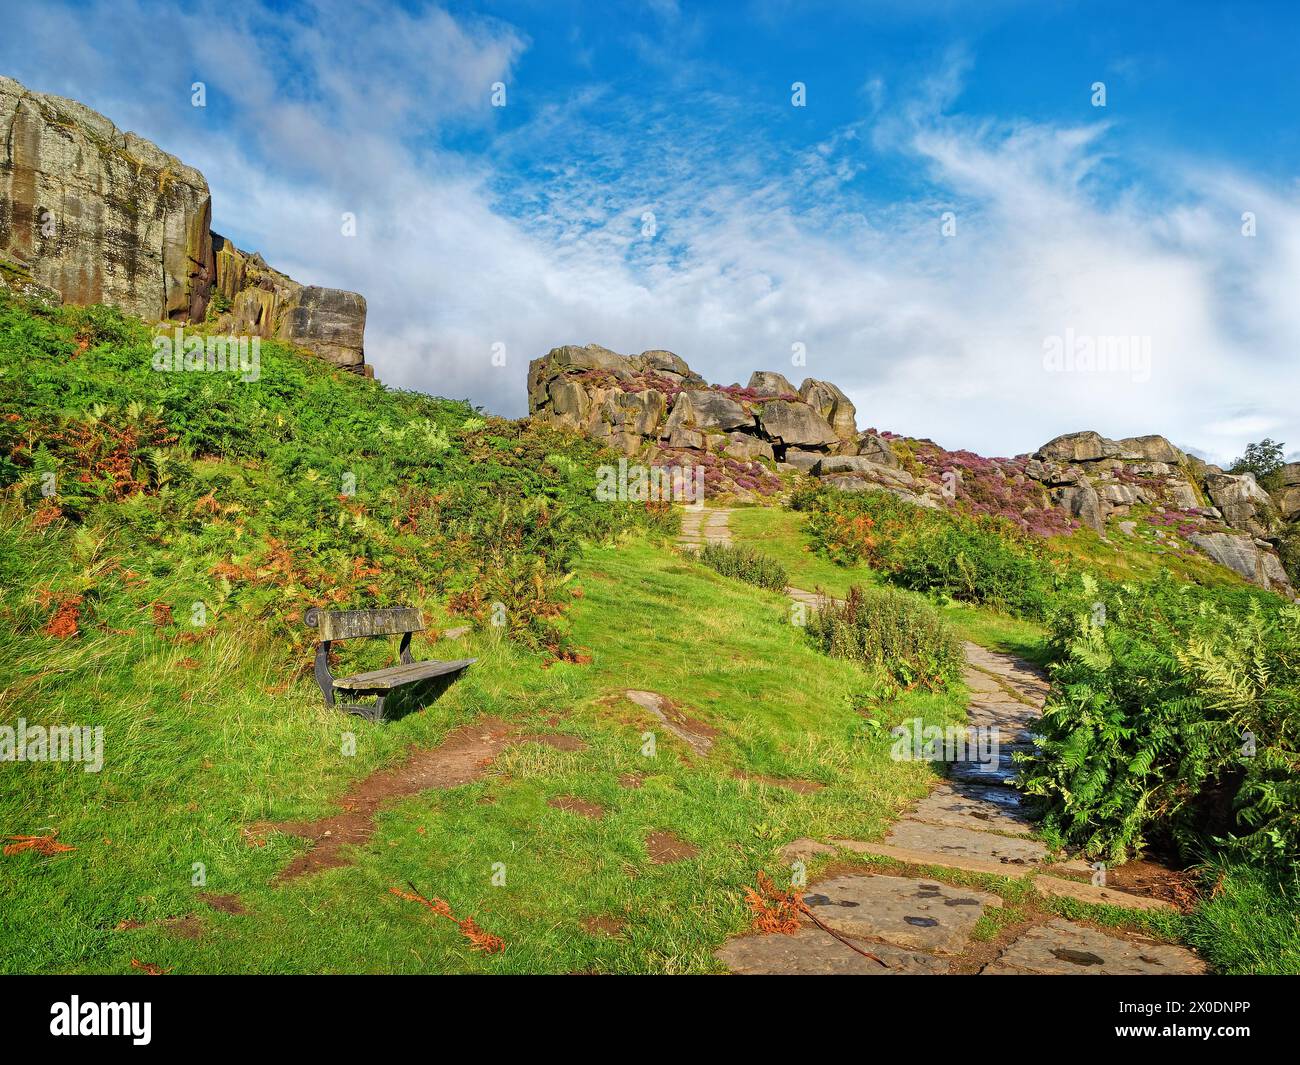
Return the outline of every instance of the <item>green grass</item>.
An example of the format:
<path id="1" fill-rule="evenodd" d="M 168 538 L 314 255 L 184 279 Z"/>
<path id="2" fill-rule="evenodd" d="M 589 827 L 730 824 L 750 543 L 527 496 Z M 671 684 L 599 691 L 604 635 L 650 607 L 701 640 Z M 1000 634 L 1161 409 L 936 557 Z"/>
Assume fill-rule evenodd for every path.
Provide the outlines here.
<path id="1" fill-rule="evenodd" d="M 928 785 L 930 767 L 890 760 L 888 738 L 867 729 L 856 709 L 867 679 L 854 665 L 823 659 L 788 622 L 783 598 L 735 584 L 644 541 L 631 540 L 584 557 L 571 619 L 572 640 L 593 655 L 590 665 L 551 664 L 485 632 L 441 653 L 478 655 L 481 661 L 434 706 L 379 727 L 326 710 L 306 678 L 276 692 L 296 663 L 248 630 L 182 649 L 108 634 L 25 646 L 25 674 L 6 678 L 5 704 L 42 707 L 28 717 L 105 725 L 107 762 L 100 775 L 49 763 L 10 767 L 0 817 L 13 833 L 55 830 L 78 850 L 49 859 L 26 853 L 3 858 L 0 903 L 5 972 L 126 972 L 133 957 L 180 972 L 712 971 L 711 951 L 749 922 L 740 894 L 761 867 L 780 877 L 779 844 L 800 835 L 871 838 Z M 477 783 L 407 798 L 383 813 L 373 840 L 353 852 L 354 863 L 276 887 L 268 882 L 305 845 L 273 833 L 257 848 L 240 831 L 251 822 L 327 815 L 350 782 L 402 757 L 407 745 L 434 746 L 451 728 L 486 713 L 504 716 L 533 732 L 554 729 L 582 738 L 588 749 L 571 753 L 533 744 L 511 748 Z M 711 757 L 700 760 L 619 692 L 631 687 L 659 691 L 720 731 Z M 450 923 L 388 893 L 409 881 L 507 941 L 503 954 L 475 954 Z M 887 707 L 889 719 L 958 720 L 958 694 L 910 696 Z M 671 865 L 649 864 L 642 840 L 653 830 L 669 830 L 699 849 L 698 857 Z M 206 911 L 190 882 L 195 861 L 206 865 L 206 891 L 237 894 L 249 912 L 239 917 Z M 183 939 L 163 925 L 114 932 L 121 920 L 148 921 L 198 912 L 202 935 Z M 733 771 L 820 781 L 825 788 L 809 795 L 736 778 Z M 576 795 L 604 805 L 605 818 L 593 821 L 546 805 L 558 795 Z M 624 936 L 604 939 L 582 931 L 580 920 L 594 914 L 627 919 Z M 657 733 L 657 757 L 641 755 L 644 731 Z M 496 862 L 506 866 L 506 887 L 493 887 L 490 878 Z M 356 755 L 340 753 L 345 730 L 357 734 Z M 624 773 L 645 774 L 640 789 L 619 787 Z"/>
<path id="2" fill-rule="evenodd" d="M 1288 881 L 1245 865 L 1224 864 L 1207 869 L 1207 879 L 1212 891 L 1191 916 L 1187 939 L 1217 971 L 1225 974 L 1294 975 L 1300 972 L 1300 888 L 1293 877 Z"/>
<path id="3" fill-rule="evenodd" d="M 773 558 L 787 569 L 794 585 L 809 591 L 822 590 L 837 598 L 843 598 L 852 584 L 866 585 L 882 583 L 876 573 L 866 566 L 840 566 L 812 550 L 804 531 L 805 515 L 777 507 L 750 507 L 734 509 L 730 514 L 729 523 L 734 542 L 755 549 Z"/>
<path id="4" fill-rule="evenodd" d="M 819 588 L 838 598 L 844 597 L 852 584 L 885 586 L 882 575 L 865 565 L 842 566 L 813 550 L 805 530 L 805 515 L 784 508 L 736 508 L 730 515 L 729 523 L 735 543 L 761 551 L 786 566 L 793 584 L 811 591 Z M 990 608 L 950 602 L 942 607 L 943 617 L 963 638 L 993 649 L 1015 654 L 1041 664 L 1047 661 L 1046 628 L 1039 623 Z"/>

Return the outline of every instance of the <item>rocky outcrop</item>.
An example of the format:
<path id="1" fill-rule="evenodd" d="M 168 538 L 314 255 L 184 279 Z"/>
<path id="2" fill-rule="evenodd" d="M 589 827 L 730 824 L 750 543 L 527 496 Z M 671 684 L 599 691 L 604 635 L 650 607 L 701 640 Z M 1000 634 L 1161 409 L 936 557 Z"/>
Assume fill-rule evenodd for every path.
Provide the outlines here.
<path id="1" fill-rule="evenodd" d="M 597 344 L 560 346 L 528 365 L 529 416 L 537 421 L 582 432 L 629 455 L 641 454 L 653 461 L 679 461 L 703 464 L 718 489 L 743 494 L 779 488 L 777 469 L 810 472 L 827 455 L 856 453 L 857 445 L 852 403 L 834 385 L 808 380 L 798 390 L 779 372 L 755 371 L 746 386 L 711 386 L 674 353 L 658 350 L 623 356 Z M 801 393 L 817 397 L 820 410 L 800 399 Z"/>
<path id="2" fill-rule="evenodd" d="M 597 345 L 559 347 L 529 364 L 529 414 L 537 421 L 583 432 L 630 455 L 641 454 L 652 462 L 704 465 L 707 491 L 766 495 L 778 489 L 777 470 L 818 477 L 823 485 L 847 492 L 886 491 L 921 507 L 958 507 L 967 513 L 1006 519 L 1032 535 L 1051 536 L 1088 526 L 1100 536 L 1145 537 L 1156 554 L 1187 555 L 1198 550 L 1264 588 L 1293 595 L 1277 549 L 1285 532 L 1284 520 L 1300 511 L 1300 462 L 1285 467 L 1273 499 L 1248 474 L 1232 475 L 1190 456 L 1160 435 L 1111 440 L 1092 430 L 1056 436 L 1032 455 L 993 459 L 871 429 L 858 433 L 852 402 L 832 383 L 806 379 L 795 394 L 787 377 L 772 371 L 754 371 L 747 385 L 711 386 L 674 353 L 659 350 L 624 356 Z"/>
<path id="3" fill-rule="evenodd" d="M 0 164 L 0 277 L 2 286 L 47 300 L 52 292 L 69 304 L 107 303 L 152 322 L 212 323 L 217 330 L 288 340 L 347 370 L 364 373 L 365 300 L 355 293 L 302 285 L 267 266 L 260 256 L 245 254 L 211 231 L 212 201 L 204 175 L 136 134 L 120 131 L 110 120 L 76 101 L 30 91 L 12 79 L 0 77 L 0 133 L 5 134 Z"/>
<path id="4" fill-rule="evenodd" d="M 1257 483 L 1252 473 L 1232 474 L 1189 457 L 1164 437 L 1151 435 L 1113 441 L 1089 431 L 1062 435 L 1044 445 L 1025 466 L 1026 475 L 1043 484 L 1053 504 L 1105 536 L 1110 518 L 1126 517 L 1134 506 L 1148 506 L 1157 537 L 1167 542 L 1174 532 L 1218 562 L 1262 587 L 1294 594 L 1276 550 L 1287 508 L 1300 502 L 1300 484 L 1294 499 L 1286 494 L 1285 480 L 1292 475 L 1284 470 L 1284 487 L 1277 502 Z M 1137 524 L 1125 522 L 1127 536 Z"/>
<path id="5" fill-rule="evenodd" d="M 1269 495 L 1257 483 L 1253 473 L 1233 474 L 1214 472 L 1205 477 L 1206 491 L 1229 525 L 1244 530 L 1255 536 L 1264 537 L 1273 532 L 1277 523 L 1276 509 Z"/>
<path id="6" fill-rule="evenodd" d="M 1125 516 L 1134 505 L 1146 505 L 1191 510 L 1203 504 L 1185 454 L 1164 437 L 1153 435 L 1112 441 L 1091 430 L 1061 435 L 1042 446 L 1025 466 L 1025 475 L 1045 486 L 1052 502 L 1083 523 L 1104 534 L 1108 517 Z"/>

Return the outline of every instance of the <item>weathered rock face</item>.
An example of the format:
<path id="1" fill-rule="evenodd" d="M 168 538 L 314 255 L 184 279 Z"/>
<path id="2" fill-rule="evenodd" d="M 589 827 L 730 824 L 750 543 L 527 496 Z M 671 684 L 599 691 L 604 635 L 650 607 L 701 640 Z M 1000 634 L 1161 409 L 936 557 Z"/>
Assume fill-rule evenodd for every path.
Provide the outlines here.
<path id="1" fill-rule="evenodd" d="M 31 92 L 11 79 L 0 77 L 0 129 L 5 132 L 4 155 L 0 162 L 0 255 L 28 269 L 32 277 L 74 303 L 110 303 L 143 318 L 185 320 L 203 316 L 213 276 L 210 230 L 211 198 L 204 175 L 135 135 L 119 131 L 108 119 L 72 100 Z"/>
<path id="2" fill-rule="evenodd" d="M 1222 473 L 1211 473 L 1205 478 L 1206 490 L 1228 524 L 1248 532 L 1253 536 L 1266 537 L 1274 531 L 1278 520 L 1273 502 L 1268 495 L 1257 483 L 1253 474 L 1248 473 L 1237 475 Z"/>
<path id="3" fill-rule="evenodd" d="M 352 292 L 303 286 L 211 232 L 212 201 L 204 175 L 135 134 L 118 130 L 109 119 L 74 101 L 30 91 L 11 79 L 0 77 L 0 130 L 5 133 L 0 178 L 0 284 L 42 298 L 49 291 L 70 304 L 107 303 L 149 321 L 198 322 L 215 319 L 216 328 L 288 340 L 337 365 L 364 373 L 365 299 Z"/>
<path id="4" fill-rule="evenodd" d="M 1275 494 L 1275 502 L 1284 521 L 1291 522 L 1300 520 L 1300 462 L 1286 464 L 1281 471 L 1281 487 Z"/>
<path id="5" fill-rule="evenodd" d="M 769 371 L 753 371 L 747 386 L 751 391 L 780 398 L 790 399 L 798 396 L 798 391 L 781 373 Z"/>
<path id="6" fill-rule="evenodd" d="M 853 440 L 857 434 L 855 407 L 844 393 L 832 383 L 809 378 L 803 381 L 799 390 L 800 399 L 814 409 L 831 426 L 832 430 L 839 439 L 847 441 Z"/>
<path id="7" fill-rule="evenodd" d="M 802 448 L 817 448 L 835 444 L 839 439 L 827 421 L 813 408 L 801 402 L 775 400 L 764 404 L 759 417 L 759 423 L 764 434 L 770 439 L 780 444 Z"/>
<path id="8" fill-rule="evenodd" d="M 1247 580 L 1264 588 L 1288 595 L 1295 593 L 1277 555 L 1250 537 L 1220 532 L 1202 534 L 1194 533 L 1187 538 L 1217 562 L 1232 569 Z"/>
<path id="9" fill-rule="evenodd" d="M 1042 462 L 1066 464 L 1099 460 L 1118 457 L 1121 452 L 1120 444 L 1105 439 L 1096 431 L 1086 431 L 1061 435 L 1041 447 L 1034 457 Z"/>

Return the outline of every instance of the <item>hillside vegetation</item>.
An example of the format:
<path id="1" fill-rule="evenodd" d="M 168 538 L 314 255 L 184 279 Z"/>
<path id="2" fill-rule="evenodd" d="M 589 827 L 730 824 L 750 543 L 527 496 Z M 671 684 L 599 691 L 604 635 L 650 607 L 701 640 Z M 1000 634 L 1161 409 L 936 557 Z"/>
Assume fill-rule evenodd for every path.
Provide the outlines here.
<path id="1" fill-rule="evenodd" d="M 49 310 L 0 299 L 0 454 L 3 587 L 0 600 L 0 724 L 103 726 L 105 763 L 98 773 L 70 763 L 4 764 L 0 815 L 6 834 L 51 841 L 0 857 L 0 969 L 16 972 L 131 972 L 134 962 L 182 972 L 717 972 L 712 950 L 751 921 L 742 892 L 760 870 L 789 874 L 776 851 L 796 836 L 846 833 L 869 839 L 929 786 L 930 766 L 891 760 L 888 727 L 913 717 L 939 725 L 961 720 L 960 690 L 915 691 L 881 704 L 871 677 L 855 664 L 823 657 L 789 621 L 784 596 L 723 577 L 662 545 L 676 518 L 658 508 L 595 501 L 595 469 L 609 455 L 575 436 L 484 417 L 465 404 L 400 393 L 265 342 L 256 382 L 217 373 L 154 373 L 148 328 L 103 308 Z M 301 620 L 308 604 L 354 607 L 400 603 L 424 607 L 432 630 L 414 643 L 416 656 L 479 660 L 440 697 L 379 726 L 325 707 L 310 675 L 312 633 Z M 472 736 L 504 729 L 517 738 L 468 784 L 393 800 L 338 867 L 280 881 L 308 844 L 268 825 L 333 816 L 349 790 L 418 751 L 434 751 L 472 722 Z M 667 691 L 713 747 L 705 759 L 624 692 Z M 413 885 L 506 943 L 504 952 L 478 951 L 456 926 L 391 893 Z M 395 641 L 362 640 L 340 646 L 340 672 L 391 664 Z M 678 862 L 661 864 L 650 843 L 666 834 L 682 847 Z"/>

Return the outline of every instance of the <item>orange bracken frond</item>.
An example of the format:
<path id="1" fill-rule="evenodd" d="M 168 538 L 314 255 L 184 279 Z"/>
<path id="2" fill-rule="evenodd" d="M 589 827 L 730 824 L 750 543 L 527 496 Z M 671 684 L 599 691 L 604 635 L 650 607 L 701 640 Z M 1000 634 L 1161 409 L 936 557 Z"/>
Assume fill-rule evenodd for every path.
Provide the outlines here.
<path id="1" fill-rule="evenodd" d="M 7 837 L 11 842 L 6 844 L 3 849 L 3 854 L 7 856 L 23 852 L 31 849 L 44 856 L 51 856 L 58 853 L 74 851 L 76 847 L 57 842 L 54 834 L 42 836 L 11 836 Z"/>
<path id="2" fill-rule="evenodd" d="M 754 914 L 753 929 L 764 934 L 776 933 L 791 935 L 798 931 L 801 924 L 800 915 L 807 912 L 807 907 L 800 897 L 792 891 L 778 889 L 761 869 L 757 876 L 758 890 L 745 886 L 745 900 Z"/>
<path id="3" fill-rule="evenodd" d="M 505 944 L 501 938 L 481 930 L 472 917 L 457 919 L 446 901 L 440 898 L 428 899 L 413 890 L 408 892 L 396 887 L 390 887 L 390 893 L 405 900 L 419 903 L 437 915 L 448 919 L 455 923 L 474 949 L 487 953 L 492 953 L 504 950 Z"/>

